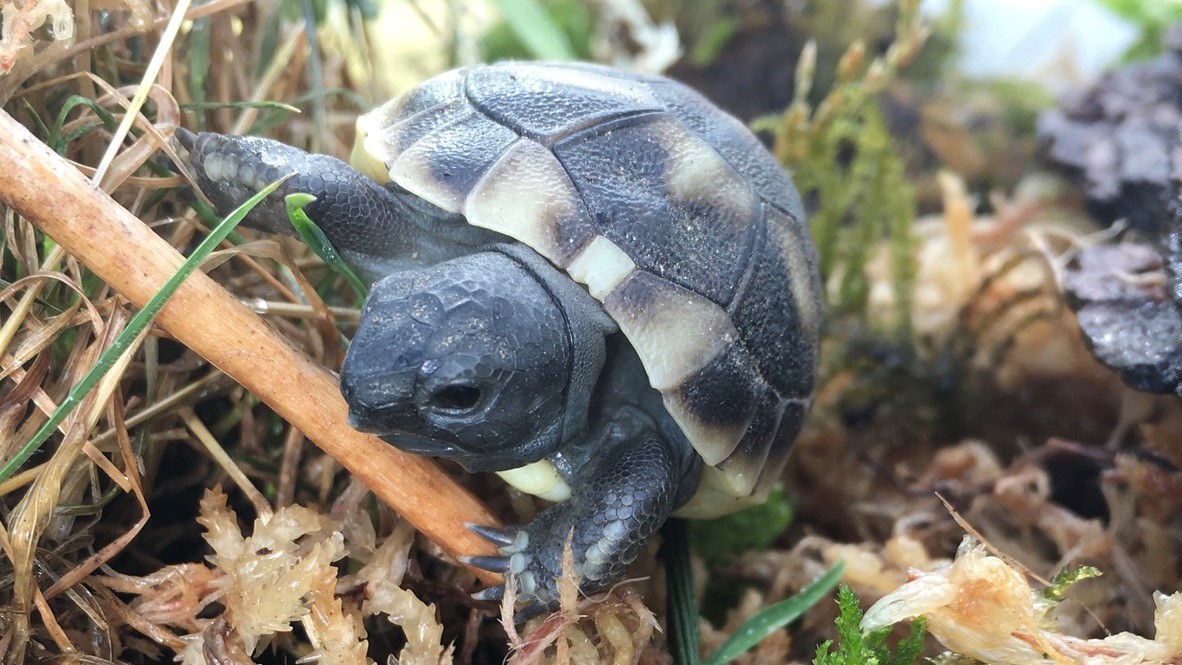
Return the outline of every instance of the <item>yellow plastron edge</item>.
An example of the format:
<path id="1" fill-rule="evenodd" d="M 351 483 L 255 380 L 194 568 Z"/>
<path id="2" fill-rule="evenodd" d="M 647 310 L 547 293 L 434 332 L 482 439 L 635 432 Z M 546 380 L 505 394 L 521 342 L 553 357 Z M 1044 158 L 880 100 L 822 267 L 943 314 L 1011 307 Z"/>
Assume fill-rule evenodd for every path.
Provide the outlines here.
<path id="1" fill-rule="evenodd" d="M 692 519 L 711 519 L 732 513 L 751 506 L 760 504 L 767 500 L 767 492 L 757 493 L 747 496 L 737 496 L 726 473 L 713 467 L 704 464 L 697 491 L 689 502 L 674 513 L 676 517 Z"/>
<path id="2" fill-rule="evenodd" d="M 551 463 L 546 460 L 542 460 L 519 468 L 497 472 L 499 476 L 511 485 L 522 491 L 553 502 L 560 502 L 569 499 L 571 495 L 570 488 Z"/>
<path id="3" fill-rule="evenodd" d="M 740 497 L 736 496 L 725 473 L 712 467 L 704 467 L 697 492 L 689 502 L 673 514 L 678 517 L 693 519 L 710 519 L 731 513 L 767 501 L 767 492 Z M 561 502 L 570 498 L 572 490 L 550 462 L 543 460 L 515 469 L 496 472 L 509 484 L 522 491 L 553 502 Z"/>

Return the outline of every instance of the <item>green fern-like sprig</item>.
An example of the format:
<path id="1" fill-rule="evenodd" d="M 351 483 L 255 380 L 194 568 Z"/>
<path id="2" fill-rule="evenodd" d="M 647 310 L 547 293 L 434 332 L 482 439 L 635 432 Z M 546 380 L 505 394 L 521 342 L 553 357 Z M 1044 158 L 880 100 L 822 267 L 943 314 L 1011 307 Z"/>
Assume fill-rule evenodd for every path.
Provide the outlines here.
<path id="1" fill-rule="evenodd" d="M 817 654 L 813 661 L 814 665 L 911 665 L 916 662 L 922 651 L 925 633 L 925 622 L 921 619 L 913 620 L 908 636 L 901 640 L 893 654 L 884 644 L 891 631 L 890 626 L 864 635 L 860 626 L 863 615 L 858 599 L 848 585 L 842 585 L 838 592 L 839 614 L 835 622 L 838 630 L 838 641 L 834 650 L 834 642 L 827 641 L 818 647 Z"/>

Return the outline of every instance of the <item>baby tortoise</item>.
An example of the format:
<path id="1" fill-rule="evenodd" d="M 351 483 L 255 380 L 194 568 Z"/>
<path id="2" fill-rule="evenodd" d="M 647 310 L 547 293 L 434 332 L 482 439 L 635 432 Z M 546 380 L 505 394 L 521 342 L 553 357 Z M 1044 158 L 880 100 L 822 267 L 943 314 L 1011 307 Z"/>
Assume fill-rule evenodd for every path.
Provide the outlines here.
<path id="1" fill-rule="evenodd" d="M 525 525 L 508 529 L 472 528 L 499 546 L 501 556 L 472 559 L 474 565 L 516 575 L 526 614 L 555 606 L 564 544 L 569 533 L 583 592 L 602 590 L 617 580 L 668 516 L 712 517 L 757 502 L 777 478 L 810 404 L 816 372 L 821 317 L 818 274 L 800 197 L 783 169 L 741 123 L 677 81 L 586 64 L 504 63 L 447 72 L 358 119 L 352 165 L 264 139 L 181 132 L 198 185 L 224 213 L 266 184 L 294 172 L 281 191 L 255 209 L 246 223 L 268 231 L 289 232 L 283 196 L 300 191 L 317 197 L 305 210 L 347 260 L 375 282 L 340 374 L 352 426 L 377 435 L 404 451 L 452 459 L 471 471 L 494 471 L 527 492 L 558 502 Z M 495 586 L 477 596 L 498 599 L 504 590 Z"/>

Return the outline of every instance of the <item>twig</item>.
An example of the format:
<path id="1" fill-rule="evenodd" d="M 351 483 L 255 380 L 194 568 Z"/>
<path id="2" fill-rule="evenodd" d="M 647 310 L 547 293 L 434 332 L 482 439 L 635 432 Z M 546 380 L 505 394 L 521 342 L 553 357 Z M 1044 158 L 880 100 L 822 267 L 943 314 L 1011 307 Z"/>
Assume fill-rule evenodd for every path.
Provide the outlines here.
<path id="1" fill-rule="evenodd" d="M 467 530 L 464 523 L 497 524 L 496 520 L 481 503 L 427 459 L 402 453 L 378 438 L 356 432 L 346 425 L 347 409 L 333 377 L 296 350 L 260 318 L 200 271 L 183 283 L 157 317 L 157 324 L 252 392 L 336 459 L 423 533 L 451 555 L 494 554 L 491 545 Z M 0 200 L 28 219 L 139 308 L 143 306 L 178 268 L 184 258 L 175 249 L 44 145 L 6 113 L 0 112 L 0 152 L 7 166 L 0 170 Z M 500 577 L 474 569 L 476 575 L 490 584 L 500 583 Z"/>

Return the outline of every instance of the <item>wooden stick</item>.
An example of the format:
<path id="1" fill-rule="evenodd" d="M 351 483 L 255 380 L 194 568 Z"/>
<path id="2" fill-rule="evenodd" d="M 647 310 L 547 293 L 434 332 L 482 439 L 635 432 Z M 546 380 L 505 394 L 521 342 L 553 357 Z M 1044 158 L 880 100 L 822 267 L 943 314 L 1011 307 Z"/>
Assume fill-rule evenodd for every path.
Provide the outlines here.
<path id="1" fill-rule="evenodd" d="M 455 483 L 429 459 L 405 454 L 378 438 L 357 432 L 346 424 L 347 408 L 332 376 L 289 344 L 271 327 L 200 270 L 180 286 L 157 317 L 157 324 L 244 386 L 353 473 L 416 528 L 452 555 L 495 555 L 491 545 L 466 529 L 464 523 L 496 525 L 496 520 L 476 498 Z M 177 251 L 4 112 L 0 110 L 0 200 L 31 221 L 137 307 L 142 307 L 177 269 L 184 259 Z M 472 570 L 487 583 L 500 583 L 500 576 L 476 569 Z"/>

